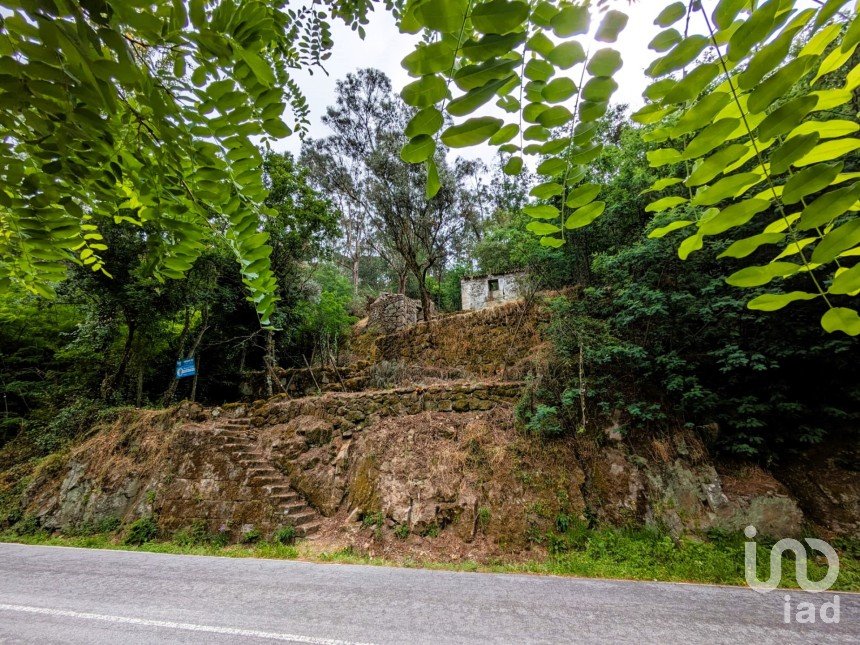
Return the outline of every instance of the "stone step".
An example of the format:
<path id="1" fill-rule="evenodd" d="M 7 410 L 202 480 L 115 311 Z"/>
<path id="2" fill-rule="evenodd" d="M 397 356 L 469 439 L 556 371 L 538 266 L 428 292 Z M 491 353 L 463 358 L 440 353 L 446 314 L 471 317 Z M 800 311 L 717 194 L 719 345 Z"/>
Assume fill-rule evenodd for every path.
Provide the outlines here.
<path id="1" fill-rule="evenodd" d="M 276 476 L 280 477 L 281 475 L 279 472 L 270 466 L 263 465 L 263 466 L 249 468 L 245 470 L 251 477 L 268 476 Z"/>
<path id="2" fill-rule="evenodd" d="M 228 440 L 222 444 L 224 448 L 236 451 L 239 449 L 247 449 L 251 448 L 253 444 L 249 443 L 239 443 L 234 440 Z"/>
<path id="3" fill-rule="evenodd" d="M 302 500 L 295 500 L 281 505 L 281 509 L 286 513 L 292 516 L 304 510 L 309 508 L 306 502 Z"/>
<path id="4" fill-rule="evenodd" d="M 248 477 L 248 484 L 263 487 L 282 484 L 284 480 L 283 476 L 279 475 L 252 475 Z"/>
<path id="5" fill-rule="evenodd" d="M 310 522 L 317 518 L 317 513 L 309 508 L 307 510 L 296 512 L 283 513 L 297 526 Z"/>
<path id="6" fill-rule="evenodd" d="M 296 531 L 299 536 L 304 537 L 311 535 L 317 532 L 321 526 L 321 522 L 318 521 L 314 522 L 309 522 L 305 524 L 301 525 L 295 525 Z"/>
<path id="7" fill-rule="evenodd" d="M 246 418 L 235 418 L 233 419 L 229 419 L 225 420 L 225 424 L 229 426 L 240 427 L 250 427 L 250 419 Z"/>
<path id="8" fill-rule="evenodd" d="M 281 497 L 294 496 L 298 497 L 298 494 L 293 490 L 289 484 L 282 480 L 281 482 L 272 485 L 266 486 L 268 493 L 273 497 Z"/>

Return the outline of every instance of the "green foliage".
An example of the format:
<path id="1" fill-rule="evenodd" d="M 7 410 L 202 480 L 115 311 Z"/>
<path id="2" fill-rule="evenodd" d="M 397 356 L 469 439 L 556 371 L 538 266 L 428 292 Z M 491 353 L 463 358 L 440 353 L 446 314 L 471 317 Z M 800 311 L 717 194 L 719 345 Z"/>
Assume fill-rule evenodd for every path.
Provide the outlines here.
<path id="1" fill-rule="evenodd" d="M 283 545 L 291 545 L 295 543 L 297 536 L 296 528 L 292 526 L 284 526 L 275 532 L 273 538 L 276 543 Z"/>
<path id="2" fill-rule="evenodd" d="M 150 516 L 142 517 L 135 521 L 128 527 L 123 543 L 128 545 L 139 546 L 151 541 L 157 537 L 158 529 L 154 518 Z"/>
<path id="3" fill-rule="evenodd" d="M 258 528 L 252 528 L 243 533 L 241 537 L 241 542 L 244 544 L 255 544 L 261 541 L 262 535 Z"/>
<path id="4" fill-rule="evenodd" d="M 843 14 L 835 14 L 845 2 L 821 3 L 820 7 L 797 11 L 793 2 L 738 6 L 723 0 L 710 18 L 702 4 L 690 5 L 704 17 L 710 36 L 689 35 L 666 47 L 651 45 L 663 53 L 645 73 L 657 79 L 645 93 L 653 101 L 633 116 L 643 123 L 655 124 L 647 136 L 664 147 L 648 156 L 654 168 L 683 161 L 683 170 L 670 192 L 650 205 L 649 210 L 673 210 L 676 221 L 692 222 L 697 230 L 680 243 L 679 254 L 683 259 L 702 247 L 702 238 L 742 227 L 755 218 L 753 234 L 739 240 L 723 253 L 723 257 L 746 258 L 762 245 L 773 245 L 761 265 L 757 253 L 727 278 L 727 283 L 744 288 L 775 284 L 770 291 L 748 301 L 749 308 L 772 312 L 797 301 L 818 299 L 826 310 L 821 321 L 825 330 L 860 335 L 860 321 L 855 310 L 841 305 L 858 292 L 830 288 L 860 250 L 855 207 L 860 194 L 860 184 L 849 170 L 851 155 L 860 145 L 854 134 L 860 127 L 843 119 L 860 76 L 844 69 L 856 64 L 856 39 Z M 669 73 L 685 67 L 685 76 L 678 80 Z M 654 190 L 665 194 L 666 182 Z M 803 46 L 791 47 L 800 35 Z M 778 291 L 784 281 L 789 292 Z M 679 208 L 686 203 L 698 208 Z M 671 16 L 672 23 L 684 16 Z"/>
<path id="5" fill-rule="evenodd" d="M 399 539 L 404 540 L 408 538 L 410 534 L 410 529 L 408 524 L 399 524 L 394 530 L 395 537 Z"/>
<path id="6" fill-rule="evenodd" d="M 402 98 L 411 106 L 462 117 L 492 102 L 517 118 L 512 123 L 492 116 L 474 116 L 446 127 L 443 119 L 423 119 L 406 133 L 412 138 L 403 146 L 403 160 L 425 163 L 431 177 L 437 164 L 430 154 L 439 141 L 453 148 L 467 147 L 488 141 L 510 157 L 504 166 L 506 173 L 517 175 L 523 170 L 523 155 L 538 155 L 542 160 L 536 169 L 546 186 L 562 197 L 551 218 L 558 224 L 538 220 L 529 226 L 545 247 L 559 247 L 563 242 L 565 229 L 574 229 L 589 223 L 601 213 L 606 204 L 594 201 L 595 193 L 575 207 L 562 195 L 578 187 L 584 176 L 584 167 L 599 154 L 599 146 L 593 143 L 594 122 L 607 112 L 608 102 L 618 85 L 611 78 L 621 66 L 620 54 L 608 46 L 587 56 L 581 44 L 569 37 L 587 32 L 593 15 L 589 5 L 575 6 L 562 2 L 543 2 L 533 5 L 515 0 L 493 0 L 473 3 L 456 0 L 420 0 L 406 5 L 400 30 L 412 33 L 422 30 L 436 41 L 431 45 L 421 44 L 402 64 L 416 80 L 404 88 Z M 627 23 L 627 17 L 617 10 L 604 13 L 596 37 L 603 42 L 614 42 Z M 572 69 L 577 82 L 565 77 L 553 78 L 558 71 Z M 428 197 L 436 193 L 439 184 L 428 181 Z M 560 103 L 576 95 L 573 111 Z M 457 96 L 452 85 L 464 93 Z"/>

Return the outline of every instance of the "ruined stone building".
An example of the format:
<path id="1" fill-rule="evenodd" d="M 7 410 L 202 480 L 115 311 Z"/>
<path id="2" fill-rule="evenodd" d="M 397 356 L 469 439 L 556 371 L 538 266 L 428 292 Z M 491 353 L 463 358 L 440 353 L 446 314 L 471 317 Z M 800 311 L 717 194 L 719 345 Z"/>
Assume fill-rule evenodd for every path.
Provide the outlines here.
<path id="1" fill-rule="evenodd" d="M 513 272 L 507 274 L 468 276 L 461 277 L 461 305 L 463 310 L 477 310 L 514 300 L 520 299 L 525 291 L 525 272 Z"/>
<path id="2" fill-rule="evenodd" d="M 398 294 L 383 292 L 372 302 L 367 305 L 368 327 L 385 334 L 394 333 L 415 324 L 424 317 L 421 303 L 402 294 Z"/>

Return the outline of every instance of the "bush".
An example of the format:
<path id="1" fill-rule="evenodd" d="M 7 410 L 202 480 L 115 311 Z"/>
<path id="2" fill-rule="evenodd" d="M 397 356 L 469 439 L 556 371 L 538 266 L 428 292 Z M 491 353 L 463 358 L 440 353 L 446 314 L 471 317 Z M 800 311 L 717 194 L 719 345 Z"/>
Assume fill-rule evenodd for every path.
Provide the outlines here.
<path id="1" fill-rule="evenodd" d="M 291 545 L 295 543 L 297 536 L 296 528 L 292 526 L 284 526 L 275 533 L 273 537 L 275 542 L 284 545 Z"/>
<path id="2" fill-rule="evenodd" d="M 262 535 L 260 531 L 256 528 L 252 528 L 242 534 L 241 540 L 243 544 L 256 544 L 262 539 Z"/>
<path id="3" fill-rule="evenodd" d="M 148 516 L 140 518 L 131 524 L 123 541 L 124 545 L 140 546 L 152 540 L 157 536 L 158 530 L 154 517 Z"/>
<path id="4" fill-rule="evenodd" d="M 397 538 L 404 540 L 408 537 L 410 533 L 410 527 L 406 524 L 400 524 L 395 528 L 394 533 Z"/>

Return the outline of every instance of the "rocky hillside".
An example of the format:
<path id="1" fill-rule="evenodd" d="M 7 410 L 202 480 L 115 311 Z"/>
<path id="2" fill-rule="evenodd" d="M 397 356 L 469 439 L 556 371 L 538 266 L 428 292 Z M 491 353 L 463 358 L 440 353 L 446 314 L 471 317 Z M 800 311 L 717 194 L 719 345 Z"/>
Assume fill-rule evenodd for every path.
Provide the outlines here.
<path id="1" fill-rule="evenodd" d="M 33 522 L 48 529 L 68 532 L 152 516 L 165 536 L 194 526 L 235 539 L 251 533 L 268 535 L 287 526 L 327 548 L 351 547 L 378 554 L 482 559 L 545 548 L 555 532 L 573 523 L 654 526 L 675 535 L 738 530 L 751 523 L 762 533 L 780 537 L 799 534 L 814 523 L 817 532 L 852 535 L 860 529 L 860 484 L 853 469 L 858 456 L 813 453 L 772 473 L 750 463 L 715 461 L 709 451 L 707 434 L 667 427 L 662 433 L 622 433 L 607 419 L 602 433 L 543 440 L 518 430 L 514 412 L 528 372 L 536 367 L 543 347 L 540 335 L 542 313 L 517 303 L 492 310 L 443 318 L 383 337 L 365 329 L 356 337 L 354 363 L 336 374 L 282 373 L 281 395 L 208 409 L 188 403 L 166 411 L 126 410 L 71 448 L 41 461 L 14 465 L 0 473 L 0 523 Z M 306 396 L 308 376 L 325 393 Z"/>

